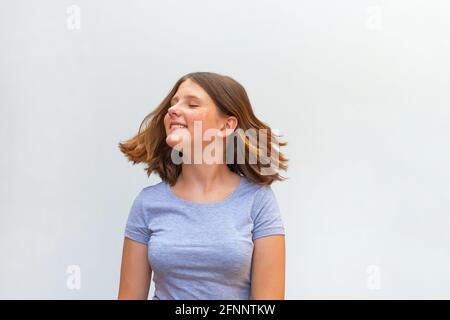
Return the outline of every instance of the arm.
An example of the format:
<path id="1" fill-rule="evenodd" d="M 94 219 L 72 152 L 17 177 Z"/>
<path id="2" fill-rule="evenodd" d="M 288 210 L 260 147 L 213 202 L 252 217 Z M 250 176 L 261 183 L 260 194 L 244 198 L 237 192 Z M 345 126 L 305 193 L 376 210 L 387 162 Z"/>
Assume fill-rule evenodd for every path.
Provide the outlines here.
<path id="1" fill-rule="evenodd" d="M 124 240 L 122 260 L 121 266 L 120 283 L 118 297 L 119 300 L 125 299 L 146 300 L 148 296 L 152 271 L 147 258 L 147 245 L 125 238 Z"/>
<path id="2" fill-rule="evenodd" d="M 272 235 L 255 239 L 254 244 L 254 249 L 252 262 L 251 294 L 250 299 L 255 300 L 284 300 L 285 282 L 285 235 Z"/>

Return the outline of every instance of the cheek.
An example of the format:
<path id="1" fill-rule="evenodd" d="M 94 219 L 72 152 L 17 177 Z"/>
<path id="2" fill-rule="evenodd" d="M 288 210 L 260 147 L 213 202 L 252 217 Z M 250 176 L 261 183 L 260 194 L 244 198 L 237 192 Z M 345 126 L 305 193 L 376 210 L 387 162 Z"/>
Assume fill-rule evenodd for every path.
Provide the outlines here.
<path id="1" fill-rule="evenodd" d="M 198 112 L 192 111 L 192 112 L 185 114 L 186 119 L 189 124 L 190 130 L 191 131 L 193 132 L 195 122 L 201 122 L 202 130 L 202 132 L 204 128 L 207 124 L 206 118 L 204 112 Z"/>
<path id="2" fill-rule="evenodd" d="M 169 117 L 169 116 L 167 113 L 164 117 L 163 121 L 165 129 L 167 130 L 169 125 L 169 120 L 170 122 Z"/>
<path id="3" fill-rule="evenodd" d="M 193 111 L 186 114 L 186 117 L 188 117 L 190 121 L 204 121 L 205 117 L 205 112 Z"/>

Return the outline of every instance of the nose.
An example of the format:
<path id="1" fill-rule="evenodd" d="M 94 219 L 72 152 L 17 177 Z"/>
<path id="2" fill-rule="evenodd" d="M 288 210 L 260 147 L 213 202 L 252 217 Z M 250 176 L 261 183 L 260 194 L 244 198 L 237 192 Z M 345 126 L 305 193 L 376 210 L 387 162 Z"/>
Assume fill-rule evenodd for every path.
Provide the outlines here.
<path id="1" fill-rule="evenodd" d="M 168 112 L 171 117 L 179 116 L 180 114 L 180 112 L 176 106 L 178 104 L 174 104 L 174 105 L 168 108 Z"/>

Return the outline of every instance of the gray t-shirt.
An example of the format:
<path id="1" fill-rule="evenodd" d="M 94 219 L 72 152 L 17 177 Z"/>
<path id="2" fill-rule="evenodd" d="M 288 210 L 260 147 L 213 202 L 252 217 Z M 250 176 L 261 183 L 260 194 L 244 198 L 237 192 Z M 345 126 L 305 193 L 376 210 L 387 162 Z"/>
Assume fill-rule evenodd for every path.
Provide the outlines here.
<path id="1" fill-rule="evenodd" d="M 143 188 L 135 199 L 131 208 L 125 230 L 125 237 L 147 245 L 149 262 L 154 274 L 155 292 L 152 300 L 180 299 L 191 300 L 237 300 L 250 298 L 251 268 L 254 239 L 274 234 L 286 234 L 277 201 L 271 187 L 258 185 L 241 175 L 239 186 L 229 196 L 222 200 L 211 204 L 191 202 L 180 198 L 173 193 L 168 183 L 162 182 Z"/>

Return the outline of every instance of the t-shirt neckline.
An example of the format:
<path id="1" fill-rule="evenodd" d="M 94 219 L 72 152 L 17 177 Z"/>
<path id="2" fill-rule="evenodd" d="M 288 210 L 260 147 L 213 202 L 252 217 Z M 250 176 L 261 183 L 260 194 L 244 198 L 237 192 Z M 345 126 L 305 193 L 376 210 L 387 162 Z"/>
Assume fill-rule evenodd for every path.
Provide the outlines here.
<path id="1" fill-rule="evenodd" d="M 231 193 L 224 198 L 224 199 L 217 201 L 213 203 L 206 203 L 196 202 L 180 198 L 171 190 L 170 185 L 169 183 L 164 181 L 165 188 L 166 192 L 169 196 L 171 198 L 175 201 L 189 206 L 202 208 L 215 207 L 221 206 L 228 203 L 234 199 L 237 195 L 242 187 L 242 186 L 244 182 L 244 177 L 240 175 L 240 179 L 238 184 Z"/>

